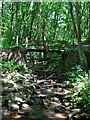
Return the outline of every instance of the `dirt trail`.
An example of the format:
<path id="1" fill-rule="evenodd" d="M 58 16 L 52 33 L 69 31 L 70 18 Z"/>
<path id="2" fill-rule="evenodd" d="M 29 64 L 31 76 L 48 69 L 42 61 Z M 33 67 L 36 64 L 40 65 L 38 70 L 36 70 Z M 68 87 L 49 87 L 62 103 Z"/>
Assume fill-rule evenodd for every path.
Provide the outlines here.
<path id="1" fill-rule="evenodd" d="M 10 99 L 9 97 L 7 101 L 4 100 L 3 115 L 3 116 L 2 120 L 11 120 L 18 119 L 16 120 L 25 119 L 30 119 L 28 120 L 35 119 L 41 119 L 43 118 L 44 120 L 51 119 L 57 119 L 57 118 L 61 120 L 66 120 L 68 117 L 69 110 L 68 108 L 70 107 L 66 107 L 64 103 L 64 97 L 65 95 L 70 93 L 70 91 L 63 85 L 56 82 L 55 80 L 51 79 L 45 80 L 47 79 L 40 79 L 34 78 L 38 76 L 31 77 L 28 73 L 26 76 L 28 76 L 26 80 L 26 77 L 25 80 L 23 83 L 18 83 L 17 88 L 17 91 L 8 85 L 11 84 L 11 83 L 4 85 L 3 92 L 3 99 L 5 98 L 6 99 L 6 96 L 8 96 L 8 91 L 11 94 L 12 100 L 8 100 Z M 15 73 L 16 77 L 17 75 L 22 76 L 22 74 L 20 73 Z M 6 78 L 4 77 L 2 80 L 2 82 L 4 78 L 4 80 L 8 78 L 6 74 Z M 10 101 L 12 105 L 7 105 L 9 104 Z M 25 74 L 24 73 L 23 75 L 25 78 Z M 17 83 L 12 83 L 16 85 Z M 66 106 L 69 106 L 69 104 L 67 103 L 68 105 Z M 14 74 L 11 75 L 14 76 Z M 7 108 L 10 107 L 10 109 Z M 25 95 L 25 99 L 24 97 Z M 12 101 L 14 102 L 11 102 Z M 8 104 L 7 103 L 8 101 Z"/>

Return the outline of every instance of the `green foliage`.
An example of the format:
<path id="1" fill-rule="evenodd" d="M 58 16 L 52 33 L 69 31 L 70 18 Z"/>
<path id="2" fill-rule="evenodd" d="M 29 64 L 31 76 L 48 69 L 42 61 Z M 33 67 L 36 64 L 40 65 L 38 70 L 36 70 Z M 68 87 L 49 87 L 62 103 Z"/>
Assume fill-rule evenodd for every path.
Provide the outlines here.
<path id="1" fill-rule="evenodd" d="M 80 92 L 79 96 L 78 100 L 79 99 L 77 103 L 77 105 L 81 107 L 82 111 L 88 114 L 90 118 L 90 83 L 86 83 L 82 88 Z"/>
<path id="2" fill-rule="evenodd" d="M 69 27 L 68 25 L 69 24 L 71 26 L 70 18 L 68 15 L 68 4 L 66 3 L 40 3 L 36 2 L 26 3 L 18 2 L 18 5 L 17 3 L 11 4 L 13 3 L 3 3 L 3 10 L 2 14 L 3 24 L 3 30 L 2 28 L 3 34 L 2 47 L 5 48 L 9 47 L 13 45 L 16 45 L 16 40 L 18 35 L 18 44 L 23 46 L 24 43 L 25 45 L 25 41 L 27 37 L 30 37 L 30 47 L 40 48 L 38 47 L 44 45 L 45 47 L 45 43 L 47 40 L 49 46 L 55 46 L 59 50 L 62 45 L 62 43 L 67 44 L 65 43 L 69 41 L 71 42 L 74 40 L 70 37 L 73 36 L 71 30 L 72 27 Z M 41 36 L 45 35 L 44 36 L 44 37 Z M 61 44 L 60 42 L 61 40 Z M 68 24 L 67 23 L 68 21 Z M 45 39 L 45 42 L 44 41 Z"/>
<path id="3" fill-rule="evenodd" d="M 66 78 L 71 81 L 74 82 L 76 81 L 77 83 L 77 79 L 82 76 L 80 75 L 84 73 L 83 72 L 80 66 L 78 65 L 77 65 L 71 69 L 72 70 L 67 73 L 66 74 Z"/>
<path id="4" fill-rule="evenodd" d="M 73 69 L 71 72 L 67 73 L 68 76 L 70 81 L 69 86 L 73 88 L 73 92 L 72 95 L 71 95 L 75 105 L 76 106 L 80 108 L 81 108 L 82 113 L 86 113 L 87 115 L 86 116 L 90 117 L 89 114 L 90 116 L 90 83 L 88 81 L 88 75 L 86 73 L 82 72 L 81 68 L 78 66 L 74 68 Z"/>
<path id="5" fill-rule="evenodd" d="M 23 77 L 19 76 L 12 78 L 14 79 L 16 83 L 22 83 L 24 79 Z"/>
<path id="6" fill-rule="evenodd" d="M 0 66 L 3 73 L 10 72 L 14 71 L 14 70 L 23 72 L 27 71 L 26 67 L 24 65 L 20 64 L 20 65 L 13 61 L 4 60 L 0 62 Z"/>
<path id="7" fill-rule="evenodd" d="M 10 61 L 2 61 L 1 64 L 3 73 L 4 72 L 6 72 L 15 70 L 16 66 L 14 62 Z"/>
<path id="8" fill-rule="evenodd" d="M 19 71 L 23 72 L 27 71 L 27 69 L 24 65 L 20 64 L 20 65 L 17 64 L 15 69 Z"/>

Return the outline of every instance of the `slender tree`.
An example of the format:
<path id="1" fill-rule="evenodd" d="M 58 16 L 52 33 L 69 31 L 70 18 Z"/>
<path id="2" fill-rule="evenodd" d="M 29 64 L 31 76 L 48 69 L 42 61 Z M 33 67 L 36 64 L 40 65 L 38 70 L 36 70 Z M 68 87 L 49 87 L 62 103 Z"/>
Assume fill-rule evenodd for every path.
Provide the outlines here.
<path id="1" fill-rule="evenodd" d="M 82 48 L 81 39 L 81 26 L 80 28 L 81 22 L 81 18 L 80 7 L 80 3 L 76 2 L 78 3 L 75 3 L 76 13 L 75 12 L 76 16 L 76 21 L 74 18 L 73 10 L 73 6 L 71 2 L 69 3 L 70 7 L 70 11 L 71 17 L 73 23 L 73 27 L 77 41 L 78 45 L 78 50 L 80 62 L 81 66 L 86 68 L 87 71 L 88 66 L 87 65 L 87 61 Z"/>

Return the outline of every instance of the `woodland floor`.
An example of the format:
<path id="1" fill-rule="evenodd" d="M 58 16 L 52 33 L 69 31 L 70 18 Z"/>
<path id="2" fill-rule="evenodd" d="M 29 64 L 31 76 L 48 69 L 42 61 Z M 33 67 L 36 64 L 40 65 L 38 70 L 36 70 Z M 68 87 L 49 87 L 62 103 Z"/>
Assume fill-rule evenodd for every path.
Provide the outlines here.
<path id="1" fill-rule="evenodd" d="M 37 68 L 37 70 L 35 67 L 35 73 L 32 74 L 32 71 L 26 72 L 27 73 L 19 72 L 15 71 L 10 73 L 6 73 L 1 75 L 2 81 L 2 104 L 2 120 L 31 120 L 35 119 L 40 120 L 45 120 L 49 119 L 58 120 L 85 120 L 84 117 L 81 116 L 79 112 L 79 109 L 74 107 L 74 105 L 73 101 L 70 97 L 71 93 L 71 89 L 68 85 L 68 81 L 64 80 L 62 80 L 58 82 L 57 78 L 60 79 L 60 74 L 58 70 L 58 74 L 57 76 L 54 72 L 50 74 L 50 71 Z M 22 81 L 15 81 L 16 78 L 19 78 L 17 77 L 25 79 Z M 38 72 L 38 76 L 37 74 Z"/>

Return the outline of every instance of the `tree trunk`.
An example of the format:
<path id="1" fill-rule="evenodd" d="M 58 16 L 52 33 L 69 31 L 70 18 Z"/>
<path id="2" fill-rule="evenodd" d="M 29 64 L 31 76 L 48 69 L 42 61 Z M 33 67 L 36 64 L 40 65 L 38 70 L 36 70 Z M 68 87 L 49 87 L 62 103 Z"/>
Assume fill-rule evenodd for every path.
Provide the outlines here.
<path id="1" fill-rule="evenodd" d="M 80 62 L 83 68 L 84 66 L 86 70 L 88 70 L 87 61 L 86 57 L 85 56 L 84 52 L 82 48 L 81 41 L 81 26 L 80 28 L 81 23 L 81 19 L 80 6 L 78 2 L 76 4 L 76 14 L 77 24 L 76 22 L 77 26 L 77 35 L 78 49 L 80 60 Z"/>
<path id="2" fill-rule="evenodd" d="M 88 14 L 89 12 L 88 17 L 88 28 L 87 37 L 87 41 L 90 41 L 90 2 L 88 2 Z"/>
<path id="3" fill-rule="evenodd" d="M 27 39 L 31 40 L 32 30 L 34 20 L 36 13 L 36 12 L 38 8 L 38 4 L 34 2 L 33 4 L 33 8 L 31 20 L 30 27 L 29 38 Z"/>
<path id="4" fill-rule="evenodd" d="M 12 33 L 13 23 L 14 11 L 13 13 L 14 9 L 13 6 L 14 8 L 13 2 L 11 5 L 11 15 L 10 28 L 10 37 L 11 43 L 9 44 L 13 45 L 12 36 L 13 38 Z"/>
<path id="5" fill-rule="evenodd" d="M 3 34 L 3 26 L 4 28 L 3 19 L 3 11 L 4 3 L 2 1 L 0 4 L 0 7 L 1 5 L 0 10 L 1 19 L 0 22 L 0 29 L 2 29 L 0 32 L 0 36 L 4 35 Z"/>
<path id="6" fill-rule="evenodd" d="M 80 5 L 77 1 L 76 6 L 76 23 L 75 21 L 73 13 L 73 7 L 72 3 L 69 3 L 70 7 L 70 12 L 73 24 L 73 27 L 77 41 L 78 45 L 78 50 L 80 62 L 81 67 L 86 69 L 87 72 L 88 68 L 86 57 L 83 51 L 81 43 L 81 26 L 80 28 L 81 20 L 81 16 L 80 9 Z"/>

